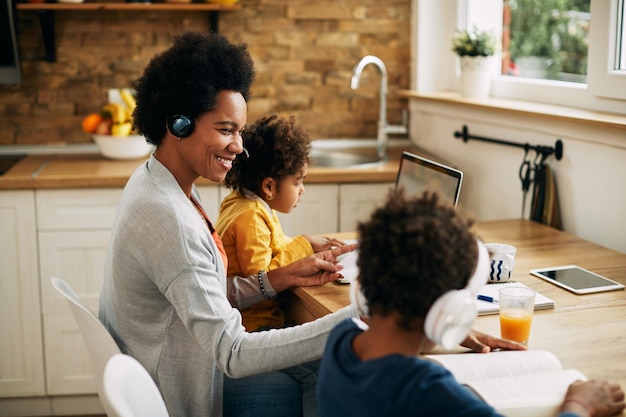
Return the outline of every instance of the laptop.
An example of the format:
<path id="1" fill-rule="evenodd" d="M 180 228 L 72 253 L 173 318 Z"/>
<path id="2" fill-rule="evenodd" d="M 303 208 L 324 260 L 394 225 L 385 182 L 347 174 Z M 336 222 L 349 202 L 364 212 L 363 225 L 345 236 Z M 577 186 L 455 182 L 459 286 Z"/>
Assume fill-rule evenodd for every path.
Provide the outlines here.
<path id="1" fill-rule="evenodd" d="M 395 185 L 396 190 L 403 186 L 406 196 L 419 196 L 426 190 L 436 191 L 442 197 L 457 205 L 462 183 L 463 175 L 461 171 L 442 164 L 408 152 L 404 151 L 401 158 Z"/>
<path id="2" fill-rule="evenodd" d="M 395 185 L 396 190 L 403 186 L 406 196 L 420 196 L 424 190 L 437 191 L 442 198 L 447 199 L 456 206 L 458 201 L 463 175 L 461 171 L 414 154 L 404 151 L 401 158 Z M 349 283 L 357 277 L 358 273 L 358 268 L 356 264 L 358 256 L 358 249 L 338 258 L 339 262 L 344 268 L 341 272 L 342 276 L 336 281 L 343 284 Z M 347 243 L 351 243 L 356 242 L 356 240 L 346 240 Z"/>

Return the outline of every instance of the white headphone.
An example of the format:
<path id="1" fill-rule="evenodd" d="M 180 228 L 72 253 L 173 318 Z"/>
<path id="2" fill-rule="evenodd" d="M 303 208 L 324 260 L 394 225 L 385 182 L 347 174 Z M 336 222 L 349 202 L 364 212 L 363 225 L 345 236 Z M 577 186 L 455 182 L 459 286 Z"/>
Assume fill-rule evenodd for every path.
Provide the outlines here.
<path id="1" fill-rule="evenodd" d="M 425 334 L 430 340 L 449 350 L 455 347 L 466 338 L 477 315 L 475 299 L 480 290 L 487 280 L 490 266 L 490 258 L 487 249 L 481 241 L 477 239 L 478 257 L 476 269 L 464 289 L 448 291 L 437 298 L 427 313 L 424 325 Z M 362 316 L 369 316 L 367 302 L 361 290 L 358 279 L 352 282 L 350 286 L 350 300 Z"/>

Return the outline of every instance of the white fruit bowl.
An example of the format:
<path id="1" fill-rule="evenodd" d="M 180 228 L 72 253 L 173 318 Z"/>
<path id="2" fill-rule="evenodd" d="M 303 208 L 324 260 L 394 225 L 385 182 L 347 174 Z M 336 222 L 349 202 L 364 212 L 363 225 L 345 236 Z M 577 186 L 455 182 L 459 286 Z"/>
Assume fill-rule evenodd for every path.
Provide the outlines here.
<path id="1" fill-rule="evenodd" d="M 93 139 L 97 145 L 102 155 L 111 159 L 134 159 L 143 157 L 153 150 L 153 145 L 149 144 L 142 135 L 131 135 L 124 137 L 108 135 L 92 134 Z"/>

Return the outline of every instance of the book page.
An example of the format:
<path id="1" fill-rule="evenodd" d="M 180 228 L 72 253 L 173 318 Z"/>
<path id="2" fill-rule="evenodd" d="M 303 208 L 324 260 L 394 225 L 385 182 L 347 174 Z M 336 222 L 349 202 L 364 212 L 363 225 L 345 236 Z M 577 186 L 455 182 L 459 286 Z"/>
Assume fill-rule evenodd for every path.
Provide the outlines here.
<path id="1" fill-rule="evenodd" d="M 586 380 L 585 376 L 577 370 L 566 370 L 562 371 L 550 371 L 537 374 L 529 374 L 475 381 L 467 383 L 483 400 L 492 406 L 499 412 L 508 417 L 550 417 L 558 415 L 559 410 L 569 385 L 577 380 Z"/>
<path id="2" fill-rule="evenodd" d="M 342 256 L 337 264 L 344 266 L 340 273 L 342 277 L 337 282 L 344 283 L 349 283 L 356 279 L 358 275 L 359 271 L 357 264 L 358 256 L 358 248 Z"/>
<path id="3" fill-rule="evenodd" d="M 427 355 L 427 359 L 437 362 L 451 372 L 460 384 L 465 384 L 471 381 L 500 377 L 536 373 L 554 370 L 563 370 L 557 357 L 551 352 L 539 350 L 528 350 L 526 351 L 498 351 L 485 354 L 479 353 L 471 353 Z"/>

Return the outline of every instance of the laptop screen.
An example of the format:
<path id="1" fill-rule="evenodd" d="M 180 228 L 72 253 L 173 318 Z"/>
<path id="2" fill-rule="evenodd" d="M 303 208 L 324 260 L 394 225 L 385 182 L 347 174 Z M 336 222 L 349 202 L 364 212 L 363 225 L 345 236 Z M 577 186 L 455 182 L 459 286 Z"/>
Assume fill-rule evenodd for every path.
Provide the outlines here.
<path id="1" fill-rule="evenodd" d="M 436 191 L 442 197 L 447 199 L 457 205 L 461 187 L 463 174 L 461 171 L 413 154 L 405 151 L 402 155 L 396 181 L 396 190 L 403 186 L 406 196 L 420 196 L 424 190 Z"/>

